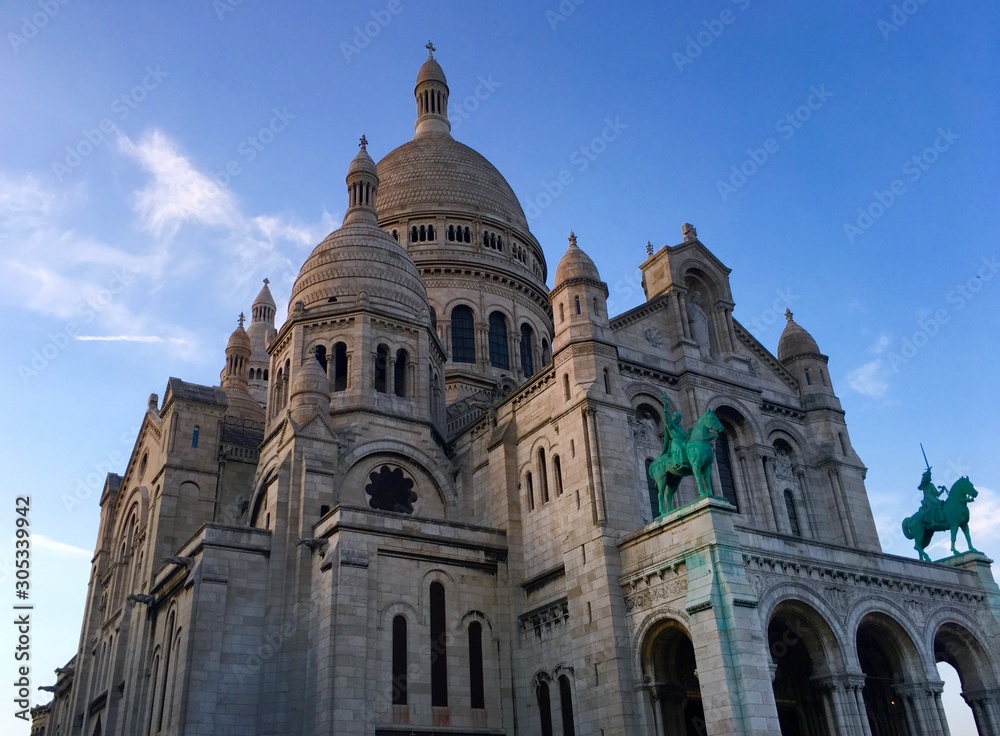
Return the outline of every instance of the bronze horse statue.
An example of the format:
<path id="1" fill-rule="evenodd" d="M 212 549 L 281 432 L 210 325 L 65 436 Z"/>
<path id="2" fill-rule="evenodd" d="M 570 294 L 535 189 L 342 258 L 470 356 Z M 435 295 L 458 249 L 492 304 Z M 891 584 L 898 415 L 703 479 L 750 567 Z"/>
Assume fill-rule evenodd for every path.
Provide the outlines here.
<path id="1" fill-rule="evenodd" d="M 671 413 L 669 399 L 663 394 L 665 435 L 662 453 L 650 464 L 649 473 L 657 486 L 660 516 L 674 510 L 673 498 L 683 477 L 690 475 L 694 476 L 699 497 L 708 497 L 713 495 L 711 484 L 711 470 L 714 457 L 712 442 L 724 429 L 712 410 L 704 412 L 695 423 L 688 435 L 680 425 L 680 412 Z"/>
<path id="2" fill-rule="evenodd" d="M 929 544 L 934 533 L 938 531 L 951 531 L 951 550 L 955 555 L 959 554 L 955 546 L 957 531 L 961 527 L 966 539 L 969 552 L 979 552 L 972 545 L 968 524 L 970 516 L 968 506 L 977 497 L 978 493 L 968 477 L 963 476 L 956 481 L 949 492 L 946 501 L 934 501 L 941 513 L 928 515 L 924 512 L 919 512 L 905 519 L 902 524 L 902 530 L 906 538 L 915 540 L 915 548 L 919 555 L 920 560 L 930 562 L 931 558 L 927 554 L 925 550 Z"/>

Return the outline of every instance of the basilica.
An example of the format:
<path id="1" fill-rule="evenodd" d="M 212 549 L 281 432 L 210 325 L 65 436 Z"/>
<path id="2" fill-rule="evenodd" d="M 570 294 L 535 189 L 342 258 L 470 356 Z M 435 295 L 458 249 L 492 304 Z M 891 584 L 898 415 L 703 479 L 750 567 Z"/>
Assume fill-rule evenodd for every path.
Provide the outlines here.
<path id="1" fill-rule="evenodd" d="M 972 551 L 931 563 L 883 554 L 865 489 L 866 467 L 854 448 L 824 353 L 790 312 L 777 346 L 762 345 L 735 317 L 728 269 L 685 223 L 675 241 L 648 249 L 641 268 L 645 302 L 621 314 L 608 314 L 608 290 L 583 240 L 571 234 L 553 277 L 512 187 L 488 160 L 451 136 L 447 77 L 431 51 L 415 78 L 415 136 L 375 162 L 364 139 L 346 170 L 347 216 L 304 261 L 281 317 L 266 281 L 226 344 L 219 386 L 168 378 L 163 396 L 150 395 L 128 465 L 106 479 L 79 649 L 51 680 L 52 703 L 33 709 L 36 736 L 276 735 L 437 736 L 937 736 L 948 734 L 937 662 L 954 665 L 982 736 L 1000 736 L 1000 596 L 987 557 Z M 669 508 L 661 503 L 651 467 L 677 433 L 686 434 L 705 415 L 716 419 L 705 478 L 681 477 Z"/>

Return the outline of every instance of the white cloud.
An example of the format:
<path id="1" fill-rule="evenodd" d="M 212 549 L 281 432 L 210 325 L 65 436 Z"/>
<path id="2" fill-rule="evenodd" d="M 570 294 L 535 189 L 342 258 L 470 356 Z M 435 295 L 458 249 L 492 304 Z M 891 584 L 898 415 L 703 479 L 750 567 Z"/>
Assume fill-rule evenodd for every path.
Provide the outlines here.
<path id="1" fill-rule="evenodd" d="M 176 144 L 159 130 L 152 130 L 136 143 L 123 134 L 117 138 L 120 150 L 145 168 L 152 176 L 152 181 L 134 194 L 134 206 L 142 221 L 144 229 L 158 236 L 172 236 L 186 223 L 233 228 L 239 225 L 240 216 L 235 198 L 230 191 L 222 187 L 212 178 L 197 170 L 187 158 L 181 154 Z"/>
<path id="2" fill-rule="evenodd" d="M 31 537 L 33 545 L 36 549 L 44 550 L 59 556 L 75 558 L 82 558 L 89 561 L 93 556 L 93 551 L 81 548 L 65 543 L 57 541 L 43 535 L 35 533 Z"/>
<path id="3" fill-rule="evenodd" d="M 851 388 L 863 395 L 873 398 L 882 398 L 887 392 L 889 385 L 885 378 L 885 369 L 883 361 L 879 358 L 871 361 L 851 371 L 848 375 L 848 381 Z"/>
<path id="4" fill-rule="evenodd" d="M 167 342 L 175 344 L 183 344 L 184 340 L 177 338 L 164 338 L 160 336 L 126 335 L 108 336 L 87 335 L 75 336 L 75 340 L 85 342 L 127 342 L 150 343 L 162 343 Z"/>

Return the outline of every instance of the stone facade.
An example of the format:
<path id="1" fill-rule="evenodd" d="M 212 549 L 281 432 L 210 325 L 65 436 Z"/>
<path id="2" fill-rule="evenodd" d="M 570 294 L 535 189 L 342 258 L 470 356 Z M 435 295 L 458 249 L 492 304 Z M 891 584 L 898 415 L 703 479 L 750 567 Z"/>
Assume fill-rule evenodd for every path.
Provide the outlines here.
<path id="1" fill-rule="evenodd" d="M 445 73 L 431 56 L 418 74 L 416 137 L 375 164 L 363 143 L 347 174 L 349 206 L 343 226 L 318 245 L 301 269 L 281 328 L 267 283 L 253 303 L 251 325 L 230 335 L 219 388 L 170 379 L 162 401 L 152 395 L 128 466 L 105 485 L 80 649 L 58 675 L 52 704 L 35 709 L 34 733 L 53 735 L 500 734 L 583 735 L 946 734 L 936 661 L 957 667 L 981 734 L 1000 735 L 1000 595 L 985 556 L 969 553 L 931 564 L 882 554 L 864 484 L 866 469 L 853 448 L 823 353 L 791 316 L 774 355 L 734 319 L 728 271 L 686 224 L 682 243 L 650 251 L 641 266 L 647 302 L 619 316 L 607 314 L 607 286 L 573 235 L 548 291 L 544 257 L 508 184 L 483 157 L 450 138 Z M 689 478 L 679 489 L 677 511 L 660 516 L 646 467 L 663 449 L 663 394 L 690 421 L 711 409 L 723 424 L 711 476 L 716 496 L 699 499 Z"/>

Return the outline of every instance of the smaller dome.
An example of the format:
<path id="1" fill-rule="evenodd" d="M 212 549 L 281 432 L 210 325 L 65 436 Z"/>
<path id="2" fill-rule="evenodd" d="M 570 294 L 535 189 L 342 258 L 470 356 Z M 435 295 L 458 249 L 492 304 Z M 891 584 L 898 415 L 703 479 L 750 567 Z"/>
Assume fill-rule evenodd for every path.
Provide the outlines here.
<path id="1" fill-rule="evenodd" d="M 425 82 L 438 82 L 447 86 L 447 82 L 444 71 L 440 65 L 433 57 L 433 47 L 429 42 L 428 47 L 429 55 L 419 70 L 416 81 L 416 87 Z"/>
<path id="2" fill-rule="evenodd" d="M 305 359 L 299 369 L 294 373 L 291 386 L 291 395 L 302 394 L 319 394 L 328 396 L 330 392 L 329 380 L 323 368 L 313 354 L 309 354 Z"/>
<path id="3" fill-rule="evenodd" d="M 234 350 L 238 349 L 246 352 L 247 356 L 252 353 L 252 344 L 249 336 L 243 326 L 244 317 L 241 313 L 238 327 L 231 334 L 227 343 L 226 351 Z"/>
<path id="4" fill-rule="evenodd" d="M 376 179 L 378 178 L 376 163 L 369 155 L 366 148 L 367 144 L 366 136 L 362 135 L 360 149 L 350 164 L 347 175 L 349 181 L 354 175 L 365 174 Z"/>
<path id="5" fill-rule="evenodd" d="M 265 278 L 263 282 L 264 285 L 254 300 L 252 305 L 253 307 L 264 306 L 268 306 L 272 308 L 276 308 L 276 305 L 268 286 L 269 280 Z"/>
<path id="6" fill-rule="evenodd" d="M 777 355 L 778 359 L 783 362 L 795 357 L 811 354 L 821 354 L 816 341 L 807 331 L 794 321 L 792 311 L 786 310 L 787 323 L 778 342 Z"/>
<path id="7" fill-rule="evenodd" d="M 578 247 L 575 234 L 571 232 L 569 238 L 569 247 L 561 259 L 556 269 L 554 283 L 558 284 L 568 280 L 585 279 L 600 282 L 601 278 L 596 266 L 592 260 L 583 250 Z"/>

